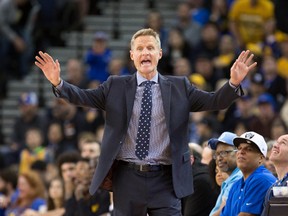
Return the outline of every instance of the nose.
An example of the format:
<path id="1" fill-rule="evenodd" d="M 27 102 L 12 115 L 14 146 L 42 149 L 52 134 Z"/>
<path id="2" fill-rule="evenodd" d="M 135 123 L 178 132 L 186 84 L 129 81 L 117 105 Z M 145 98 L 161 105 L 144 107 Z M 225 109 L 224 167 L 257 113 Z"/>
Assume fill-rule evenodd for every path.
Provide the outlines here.
<path id="1" fill-rule="evenodd" d="M 144 55 L 148 55 L 149 54 L 149 50 L 146 48 L 144 48 L 142 54 Z"/>

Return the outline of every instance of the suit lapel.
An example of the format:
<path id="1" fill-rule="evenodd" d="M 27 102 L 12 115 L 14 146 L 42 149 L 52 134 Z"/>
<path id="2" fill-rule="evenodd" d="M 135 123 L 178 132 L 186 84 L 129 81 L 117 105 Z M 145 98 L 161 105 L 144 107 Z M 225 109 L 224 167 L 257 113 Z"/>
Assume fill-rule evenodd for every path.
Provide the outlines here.
<path id="1" fill-rule="evenodd" d="M 165 115 L 166 122 L 168 130 L 169 132 L 170 126 L 169 128 L 170 122 L 170 110 L 171 92 L 171 82 L 165 77 L 160 74 L 159 75 L 159 84 L 160 86 L 162 99 L 163 103 L 163 107 Z"/>
<path id="2" fill-rule="evenodd" d="M 126 80 L 126 89 L 125 89 L 127 113 L 127 128 L 128 128 L 131 116 L 135 98 L 137 84 L 136 79 L 136 75 L 134 74 L 130 79 Z"/>

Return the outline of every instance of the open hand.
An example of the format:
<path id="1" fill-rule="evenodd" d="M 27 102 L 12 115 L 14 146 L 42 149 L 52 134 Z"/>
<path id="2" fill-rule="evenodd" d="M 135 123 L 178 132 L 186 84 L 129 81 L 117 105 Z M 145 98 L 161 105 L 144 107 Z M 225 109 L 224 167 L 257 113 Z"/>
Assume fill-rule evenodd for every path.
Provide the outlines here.
<path id="1" fill-rule="evenodd" d="M 247 51 L 242 51 L 238 58 L 236 60 L 231 68 L 230 73 L 230 81 L 234 86 L 238 86 L 244 79 L 250 70 L 251 71 L 257 64 L 257 62 L 252 63 L 252 60 L 254 56 L 252 53 L 251 55 L 249 50 L 245 50 Z"/>
<path id="2" fill-rule="evenodd" d="M 38 56 L 35 57 L 36 61 L 35 60 L 35 65 L 42 70 L 47 79 L 55 86 L 59 85 L 61 81 L 60 76 L 60 65 L 58 60 L 54 61 L 52 57 L 47 53 L 42 53 L 44 52 L 40 51 Z"/>

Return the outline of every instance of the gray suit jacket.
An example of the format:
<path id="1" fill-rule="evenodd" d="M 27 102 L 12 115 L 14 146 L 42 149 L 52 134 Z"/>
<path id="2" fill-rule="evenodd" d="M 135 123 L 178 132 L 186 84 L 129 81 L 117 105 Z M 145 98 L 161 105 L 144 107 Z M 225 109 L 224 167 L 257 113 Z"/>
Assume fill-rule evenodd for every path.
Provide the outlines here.
<path id="1" fill-rule="evenodd" d="M 188 147 L 188 133 L 189 113 L 199 111 L 226 109 L 235 99 L 239 97 L 235 89 L 230 86 L 228 82 L 220 89 L 214 93 L 209 93 L 195 88 L 185 77 L 167 76 L 163 76 L 159 74 L 159 83 L 161 91 L 166 121 L 171 144 L 173 185 L 176 196 L 180 198 L 188 195 L 193 192 L 193 181 L 191 169 L 189 148 Z M 127 76 L 111 76 L 98 89 L 83 90 L 64 81 L 61 91 L 54 89 L 60 97 L 66 99 L 75 105 L 92 107 L 105 110 L 106 114 L 105 128 L 101 148 L 101 154 L 90 187 L 90 193 L 93 194 L 99 188 L 110 169 L 124 141 L 127 131 L 132 111 L 137 85 L 136 74 Z"/>

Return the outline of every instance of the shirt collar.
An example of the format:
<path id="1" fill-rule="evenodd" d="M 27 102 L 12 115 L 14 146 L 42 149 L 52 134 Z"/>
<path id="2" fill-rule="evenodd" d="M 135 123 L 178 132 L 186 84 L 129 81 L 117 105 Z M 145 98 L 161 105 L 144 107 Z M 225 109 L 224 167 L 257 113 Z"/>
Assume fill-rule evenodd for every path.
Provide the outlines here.
<path id="1" fill-rule="evenodd" d="M 141 74 L 137 71 L 136 75 L 137 83 L 138 86 L 141 85 L 142 82 L 147 81 L 147 79 L 140 75 Z M 156 74 L 150 81 L 152 81 L 156 83 L 158 83 L 158 71 Z"/>

